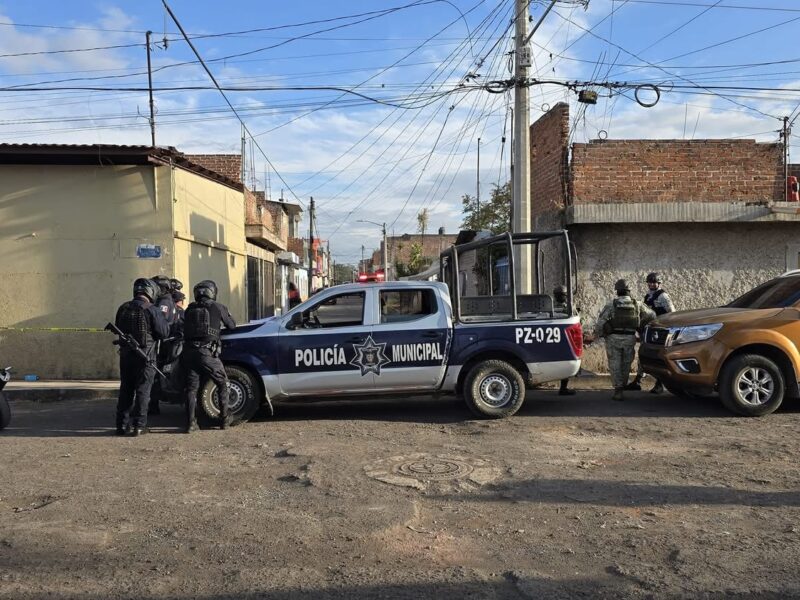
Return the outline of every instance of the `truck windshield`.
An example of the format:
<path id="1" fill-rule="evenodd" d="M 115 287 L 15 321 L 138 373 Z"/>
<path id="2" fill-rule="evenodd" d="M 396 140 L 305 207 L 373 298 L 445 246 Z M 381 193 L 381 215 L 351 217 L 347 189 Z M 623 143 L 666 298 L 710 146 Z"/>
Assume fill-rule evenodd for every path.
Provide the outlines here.
<path id="1" fill-rule="evenodd" d="M 800 276 L 793 276 L 774 279 L 761 285 L 746 293 L 726 306 L 732 308 L 758 309 L 773 308 L 781 308 L 793 305 L 800 300 Z"/>

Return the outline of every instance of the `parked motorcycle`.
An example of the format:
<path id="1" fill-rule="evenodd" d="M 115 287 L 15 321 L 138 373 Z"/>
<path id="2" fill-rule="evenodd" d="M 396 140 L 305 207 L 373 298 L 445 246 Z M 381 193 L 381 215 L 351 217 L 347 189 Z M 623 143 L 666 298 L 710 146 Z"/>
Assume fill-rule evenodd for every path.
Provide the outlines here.
<path id="1" fill-rule="evenodd" d="M 2 390 L 11 377 L 10 372 L 12 367 L 7 367 L 0 371 L 0 430 L 4 429 L 9 424 L 11 417 L 10 406 Z"/>

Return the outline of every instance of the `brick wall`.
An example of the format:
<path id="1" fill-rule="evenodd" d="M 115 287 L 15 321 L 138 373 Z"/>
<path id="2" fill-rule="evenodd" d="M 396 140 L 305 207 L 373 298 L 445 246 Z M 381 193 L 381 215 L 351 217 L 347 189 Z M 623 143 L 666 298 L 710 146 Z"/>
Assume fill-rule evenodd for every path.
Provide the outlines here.
<path id="1" fill-rule="evenodd" d="M 241 159 L 241 155 L 237 154 L 194 154 L 190 155 L 185 155 L 187 159 L 207 169 L 214 171 L 235 181 L 241 183 L 241 170 L 242 164 Z"/>
<path id="2" fill-rule="evenodd" d="M 569 165 L 569 106 L 565 103 L 558 103 L 530 127 L 530 138 L 531 152 L 530 159 L 532 216 L 534 220 L 542 215 L 550 215 L 564 208 L 566 202 Z"/>
<path id="3" fill-rule="evenodd" d="M 263 192 L 253 192 L 246 188 L 244 190 L 246 218 L 246 225 L 262 225 L 269 230 L 277 233 L 275 224 L 271 213 L 267 208 L 263 199 Z"/>
<path id="4" fill-rule="evenodd" d="M 572 148 L 572 200 L 575 204 L 590 203 L 685 202 L 719 202 L 742 201 L 762 202 L 781 199 L 783 187 L 782 150 L 778 143 L 758 143 L 753 140 L 699 140 L 695 141 L 673 140 L 597 140 L 589 143 L 574 144 Z"/>

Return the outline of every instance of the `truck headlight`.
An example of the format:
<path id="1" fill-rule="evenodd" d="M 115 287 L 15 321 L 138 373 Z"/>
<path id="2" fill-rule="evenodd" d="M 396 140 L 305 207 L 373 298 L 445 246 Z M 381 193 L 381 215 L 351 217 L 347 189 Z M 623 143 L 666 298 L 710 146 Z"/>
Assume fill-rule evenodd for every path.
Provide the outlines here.
<path id="1" fill-rule="evenodd" d="M 676 328 L 671 332 L 669 345 L 675 345 L 706 340 L 714 336 L 722 327 L 723 323 L 714 323 L 705 325 L 689 326 L 680 328 Z"/>

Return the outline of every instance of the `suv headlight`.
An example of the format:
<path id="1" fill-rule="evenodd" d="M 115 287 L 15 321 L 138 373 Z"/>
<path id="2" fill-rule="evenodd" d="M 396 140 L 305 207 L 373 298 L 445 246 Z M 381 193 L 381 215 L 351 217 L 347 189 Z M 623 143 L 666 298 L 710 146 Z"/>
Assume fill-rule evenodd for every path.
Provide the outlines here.
<path id="1" fill-rule="evenodd" d="M 675 345 L 706 340 L 714 336 L 722 327 L 722 322 L 713 324 L 690 326 L 679 328 L 674 328 L 670 333 L 669 345 Z"/>

